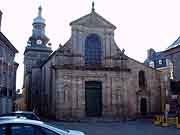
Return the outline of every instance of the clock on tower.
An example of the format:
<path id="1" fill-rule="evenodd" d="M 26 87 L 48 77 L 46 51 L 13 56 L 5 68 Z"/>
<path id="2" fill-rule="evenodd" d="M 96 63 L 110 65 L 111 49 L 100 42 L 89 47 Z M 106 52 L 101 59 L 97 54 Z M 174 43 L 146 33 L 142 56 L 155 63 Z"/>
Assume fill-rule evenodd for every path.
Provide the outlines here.
<path id="1" fill-rule="evenodd" d="M 39 39 L 35 42 L 39 45 L 42 44 L 42 40 Z"/>

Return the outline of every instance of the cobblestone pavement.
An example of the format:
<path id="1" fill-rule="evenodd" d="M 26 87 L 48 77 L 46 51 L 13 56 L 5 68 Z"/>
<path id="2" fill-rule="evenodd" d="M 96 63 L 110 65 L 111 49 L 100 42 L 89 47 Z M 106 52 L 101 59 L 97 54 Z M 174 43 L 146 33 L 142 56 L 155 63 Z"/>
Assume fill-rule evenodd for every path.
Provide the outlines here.
<path id="1" fill-rule="evenodd" d="M 59 128 L 63 128 L 68 129 L 77 130 L 85 132 L 88 135 L 180 135 L 180 129 L 176 129 L 175 125 L 173 125 L 169 127 L 162 127 L 154 126 L 151 121 L 145 120 L 137 120 L 137 121 L 119 122 L 82 122 L 78 123 L 74 122 L 52 122 L 54 121 L 48 122 L 55 126 Z"/>

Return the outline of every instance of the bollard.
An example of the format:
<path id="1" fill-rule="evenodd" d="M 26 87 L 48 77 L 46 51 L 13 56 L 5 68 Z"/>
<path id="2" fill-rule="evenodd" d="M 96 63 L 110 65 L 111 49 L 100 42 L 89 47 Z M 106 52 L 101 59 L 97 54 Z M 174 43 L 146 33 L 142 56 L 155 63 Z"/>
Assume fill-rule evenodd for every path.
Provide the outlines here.
<path id="1" fill-rule="evenodd" d="M 156 114 L 154 121 L 155 126 L 156 125 L 160 125 L 161 123 L 161 116 L 157 115 Z"/>
<path id="2" fill-rule="evenodd" d="M 168 121 L 169 120 L 165 118 L 165 117 L 163 117 L 162 124 L 163 127 L 165 127 L 169 126 Z"/>
<path id="3" fill-rule="evenodd" d="M 180 128 L 179 117 L 176 117 L 176 128 Z"/>

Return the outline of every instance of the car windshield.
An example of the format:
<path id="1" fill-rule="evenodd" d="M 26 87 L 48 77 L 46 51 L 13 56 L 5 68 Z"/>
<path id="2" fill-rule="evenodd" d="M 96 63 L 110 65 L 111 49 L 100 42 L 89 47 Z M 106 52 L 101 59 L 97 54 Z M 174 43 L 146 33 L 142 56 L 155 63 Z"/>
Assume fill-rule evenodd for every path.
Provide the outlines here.
<path id="1" fill-rule="evenodd" d="M 10 113 L 1 115 L 0 116 L 13 116 L 24 117 L 28 119 L 35 120 L 39 120 L 39 118 L 33 114 L 21 113 Z"/>
<path id="2" fill-rule="evenodd" d="M 24 117 L 26 117 L 28 119 L 35 120 L 39 120 L 35 115 L 31 114 L 25 114 L 23 113 L 19 114 L 21 113 L 16 113 L 15 116 Z"/>

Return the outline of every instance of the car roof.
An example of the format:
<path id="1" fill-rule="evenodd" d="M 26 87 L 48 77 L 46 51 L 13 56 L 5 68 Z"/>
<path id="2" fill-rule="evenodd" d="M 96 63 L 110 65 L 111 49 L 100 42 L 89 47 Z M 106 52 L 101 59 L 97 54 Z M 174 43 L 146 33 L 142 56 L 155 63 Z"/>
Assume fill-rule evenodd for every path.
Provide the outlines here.
<path id="1" fill-rule="evenodd" d="M 0 125 L 5 124 L 26 124 L 38 126 L 52 130 L 59 133 L 68 133 L 66 131 L 59 129 L 55 127 L 49 125 L 41 121 L 27 119 L 19 118 L 14 118 L 12 119 L 4 119 L 0 120 Z"/>
<path id="2" fill-rule="evenodd" d="M 7 113 L 0 115 L 0 117 L 9 116 L 23 117 L 27 117 L 29 119 L 40 120 L 40 119 L 36 114 L 32 112 L 22 111 L 19 111 L 15 112 Z"/>
<path id="3" fill-rule="evenodd" d="M 21 117 L 13 116 L 0 116 L 0 121 L 4 120 L 11 119 L 21 118 L 26 119 L 25 117 Z"/>
<path id="4" fill-rule="evenodd" d="M 2 120 L 0 120 L 0 124 L 16 123 L 20 123 L 19 124 L 23 123 L 27 124 L 31 124 L 35 125 L 44 124 L 44 122 L 40 121 L 33 120 L 21 118 L 13 117 L 9 116 L 11 117 L 7 116 L 9 117 L 2 117 Z"/>
<path id="5" fill-rule="evenodd" d="M 34 114 L 34 112 L 26 111 L 18 111 L 14 112 L 11 113 L 19 113 L 30 114 Z"/>

